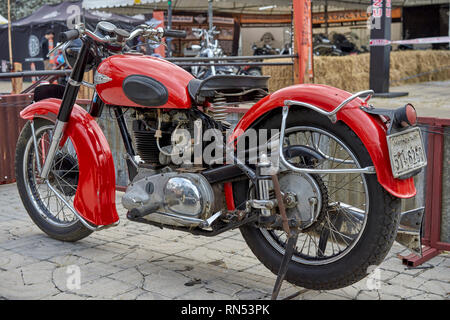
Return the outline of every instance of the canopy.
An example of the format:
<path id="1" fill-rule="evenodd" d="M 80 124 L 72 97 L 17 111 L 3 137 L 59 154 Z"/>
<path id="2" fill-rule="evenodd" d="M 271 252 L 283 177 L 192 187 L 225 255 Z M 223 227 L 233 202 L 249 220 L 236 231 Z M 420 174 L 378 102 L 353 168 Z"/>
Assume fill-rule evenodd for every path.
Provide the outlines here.
<path id="1" fill-rule="evenodd" d="M 0 16 L 0 24 L 4 24 L 8 23 L 8 20 L 1 15 Z"/>
<path id="2" fill-rule="evenodd" d="M 213 5 L 214 11 L 242 13 L 244 11 L 247 13 L 269 14 L 290 13 L 291 11 L 292 0 L 247 0 L 243 1 L 229 0 L 214 0 Z M 122 8 L 126 7 L 131 9 L 135 12 L 146 10 L 167 10 L 168 6 L 167 0 L 83 0 L 83 8 L 89 9 L 108 8 Z M 172 9 L 179 11 L 206 11 L 208 8 L 208 0 L 172 0 Z"/>
<path id="3" fill-rule="evenodd" d="M 65 2 L 54 5 L 44 5 L 37 10 L 31 15 L 11 23 L 13 27 L 26 26 L 33 26 L 37 25 L 61 23 L 65 24 L 76 16 L 82 16 L 87 21 L 91 22 L 105 20 L 113 22 L 117 21 L 128 24 L 138 24 L 144 21 L 135 18 L 116 14 L 98 11 L 90 11 L 86 10 L 82 11 L 82 1 L 76 2 Z"/>
<path id="4" fill-rule="evenodd" d="M 243 8 L 247 14 L 249 10 L 253 12 L 259 12 L 262 14 L 272 13 L 279 11 L 278 7 L 286 7 L 292 5 L 292 0 L 247 0 L 243 1 L 229 0 L 214 0 L 214 10 L 221 11 L 242 11 Z M 162 9 L 167 8 L 167 0 L 83 0 L 83 7 L 87 9 L 107 8 L 136 6 L 137 7 L 142 6 L 147 8 L 152 7 L 156 9 Z M 312 0 L 312 5 L 326 5 L 342 8 L 357 9 L 364 9 L 371 5 L 371 0 Z M 177 10 L 182 10 L 197 11 L 206 10 L 208 6 L 208 0 L 172 0 L 172 7 Z M 392 6 L 398 7 L 438 4 L 446 4 L 450 0 L 391 0 Z M 277 6 L 272 10 L 261 10 L 260 8 L 267 6 Z"/>
<path id="5" fill-rule="evenodd" d="M 96 10 L 87 10 L 82 8 L 82 0 L 75 2 L 65 2 L 55 5 L 44 5 L 38 9 L 31 15 L 12 23 L 12 45 L 14 61 L 24 63 L 24 70 L 31 68 L 31 63 L 35 63 L 38 70 L 43 68 L 40 44 L 47 30 L 53 31 L 55 35 L 55 42 L 57 42 L 60 33 L 69 29 L 73 28 L 74 24 L 82 22 L 92 31 L 98 22 L 104 20 L 109 21 L 126 30 L 130 30 L 145 21 L 144 15 L 140 19 L 136 17 L 132 17 Z M 7 24 L 0 24 L 0 43 L 4 44 L 0 49 L 0 60 L 9 60 Z"/>
<path id="6" fill-rule="evenodd" d="M 83 0 L 83 5 L 82 3 L 83 8 L 88 9 L 108 8 L 119 7 L 129 6 L 143 4 L 154 3 L 163 2 L 167 2 L 167 0 Z"/>

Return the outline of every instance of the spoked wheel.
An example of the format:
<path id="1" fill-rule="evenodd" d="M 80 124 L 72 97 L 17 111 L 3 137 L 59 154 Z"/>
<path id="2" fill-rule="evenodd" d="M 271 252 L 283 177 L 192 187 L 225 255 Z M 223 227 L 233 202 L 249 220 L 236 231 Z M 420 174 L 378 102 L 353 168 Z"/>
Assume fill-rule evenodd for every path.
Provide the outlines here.
<path id="1" fill-rule="evenodd" d="M 87 236 L 92 232 L 82 224 L 74 213 L 73 204 L 78 184 L 79 171 L 77 154 L 70 139 L 65 142 L 64 146 L 60 147 L 55 156 L 47 180 L 43 179 L 39 176 L 39 171 L 42 167 L 49 149 L 53 133 L 54 123 L 44 119 L 34 119 L 34 129 L 36 137 L 36 149 L 32 133 L 31 122 L 27 123 L 20 135 L 16 150 L 16 174 L 18 189 L 23 203 L 29 215 L 39 228 L 52 237 L 64 241 L 76 241 Z"/>
<path id="2" fill-rule="evenodd" d="M 311 210 L 311 219 L 303 222 L 286 278 L 290 282 L 311 289 L 333 289 L 347 286 L 365 277 L 369 266 L 380 264 L 388 252 L 395 238 L 398 222 L 399 199 L 391 197 L 379 184 L 375 174 L 348 173 L 302 174 L 285 171 L 279 174 L 281 192 L 289 199 L 286 204 L 286 212 L 288 216 L 304 217 L 301 212 Z M 296 145 L 306 146 L 321 156 L 316 159 L 307 159 L 300 157 L 288 159 L 292 164 L 299 167 L 306 166 L 321 169 L 340 169 L 361 168 L 372 165 L 371 159 L 363 145 L 356 135 L 342 123 L 332 124 L 328 119 L 308 110 L 293 110 L 289 114 L 285 136 L 284 147 Z M 254 253 L 271 271 L 277 273 L 287 242 L 287 238 L 283 230 L 259 228 L 252 226 L 245 226 L 241 228 L 243 236 Z M 263 123 L 262 128 L 275 128 L 275 124 L 280 124 L 281 116 Z"/>
<path id="3" fill-rule="evenodd" d="M 364 174 L 352 173 L 343 175 L 338 173 L 316 174 L 312 175 L 287 172 L 280 175 L 281 192 L 293 195 L 300 201 L 304 201 L 303 197 L 309 193 L 313 195 L 308 189 L 313 189 L 319 197 L 320 212 L 317 212 L 314 221 L 311 221 L 309 226 L 303 228 L 303 232 L 299 237 L 294 260 L 305 264 L 318 265 L 330 263 L 341 258 L 351 250 L 357 243 L 366 224 L 369 208 L 367 184 Z M 333 134 L 318 128 L 306 126 L 290 127 L 286 130 L 284 146 L 301 145 L 310 147 L 318 152 L 324 159 L 312 167 L 319 169 L 342 169 L 361 168 L 359 161 L 347 146 Z M 279 252 L 284 254 L 284 245 L 287 240 L 283 231 L 260 229 L 266 238 Z M 306 182 L 302 176 L 308 176 L 310 180 L 315 181 L 317 185 L 316 190 L 311 187 L 305 186 Z M 304 159 L 296 158 L 289 160 L 300 167 Z M 295 206 L 287 211 L 294 216 L 299 206 Z"/>

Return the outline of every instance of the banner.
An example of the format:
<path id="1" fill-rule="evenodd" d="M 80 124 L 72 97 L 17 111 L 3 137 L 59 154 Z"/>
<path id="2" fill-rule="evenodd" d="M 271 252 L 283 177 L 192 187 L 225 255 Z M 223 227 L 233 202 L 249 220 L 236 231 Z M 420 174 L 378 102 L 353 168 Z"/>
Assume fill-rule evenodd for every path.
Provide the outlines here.
<path id="1" fill-rule="evenodd" d="M 372 46 L 384 46 L 392 44 L 423 44 L 444 43 L 449 43 L 450 41 L 450 37 L 448 36 L 444 36 L 442 37 L 432 37 L 422 38 L 403 40 L 395 40 L 393 41 L 385 39 L 372 39 L 369 41 L 369 45 Z"/>

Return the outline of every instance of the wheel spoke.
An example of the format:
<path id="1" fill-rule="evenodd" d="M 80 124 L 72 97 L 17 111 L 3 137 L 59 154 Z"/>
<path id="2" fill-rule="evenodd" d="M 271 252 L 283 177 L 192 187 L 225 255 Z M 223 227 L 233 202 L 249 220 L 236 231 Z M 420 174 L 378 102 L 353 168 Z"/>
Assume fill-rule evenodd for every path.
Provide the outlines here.
<path id="1" fill-rule="evenodd" d="M 59 225 L 66 225 L 76 222 L 78 219 L 67 206 L 67 204 L 54 193 L 57 192 L 68 203 L 73 205 L 73 194 L 77 191 L 78 162 L 76 155 L 71 154 L 69 146 L 71 146 L 71 142 L 69 138 L 63 147 L 58 150 L 48 178 L 48 182 L 39 177 L 39 173 L 36 168 L 37 161 L 44 163 L 50 144 L 52 134 L 53 126 L 40 127 L 36 132 L 37 150 L 36 156 L 34 147 L 27 148 L 28 152 L 25 159 L 29 159 L 28 172 L 28 185 L 31 190 L 31 194 L 35 201 L 37 208 L 41 215 L 45 217 L 47 221 Z M 50 183 L 55 191 L 51 190 L 47 183 Z"/>
<path id="2" fill-rule="evenodd" d="M 329 203 L 321 203 L 323 211 L 311 227 L 305 228 L 299 236 L 293 259 L 306 264 L 322 264 L 339 259 L 345 255 L 356 245 L 365 227 L 368 210 L 368 195 L 365 174 L 340 174 L 339 173 L 310 174 L 316 176 L 324 186 L 325 198 Z M 328 132 L 317 127 L 301 127 L 287 128 L 283 146 L 304 145 L 316 150 L 323 158 L 313 164 L 314 168 L 320 169 L 361 168 L 357 157 L 340 139 Z M 285 236 L 283 232 L 276 232 L 272 230 L 260 229 L 264 236 L 275 249 L 283 254 L 285 246 Z M 300 156 L 289 160 L 293 165 L 302 166 L 312 162 Z M 288 192 L 295 192 L 295 190 L 281 190 Z M 339 204 L 345 204 L 345 208 Z M 287 171 L 287 175 L 292 174 Z"/>

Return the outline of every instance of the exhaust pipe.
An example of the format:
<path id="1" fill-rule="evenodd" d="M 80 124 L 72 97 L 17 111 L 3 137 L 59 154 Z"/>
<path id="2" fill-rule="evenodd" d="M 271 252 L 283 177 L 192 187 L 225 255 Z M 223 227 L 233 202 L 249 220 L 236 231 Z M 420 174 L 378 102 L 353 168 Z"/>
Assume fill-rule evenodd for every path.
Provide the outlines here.
<path id="1" fill-rule="evenodd" d="M 419 255 L 422 256 L 422 245 L 421 241 L 422 235 L 422 229 L 424 214 L 424 207 L 419 208 L 400 213 L 400 220 L 399 227 L 397 233 L 396 241 L 410 250 Z"/>

